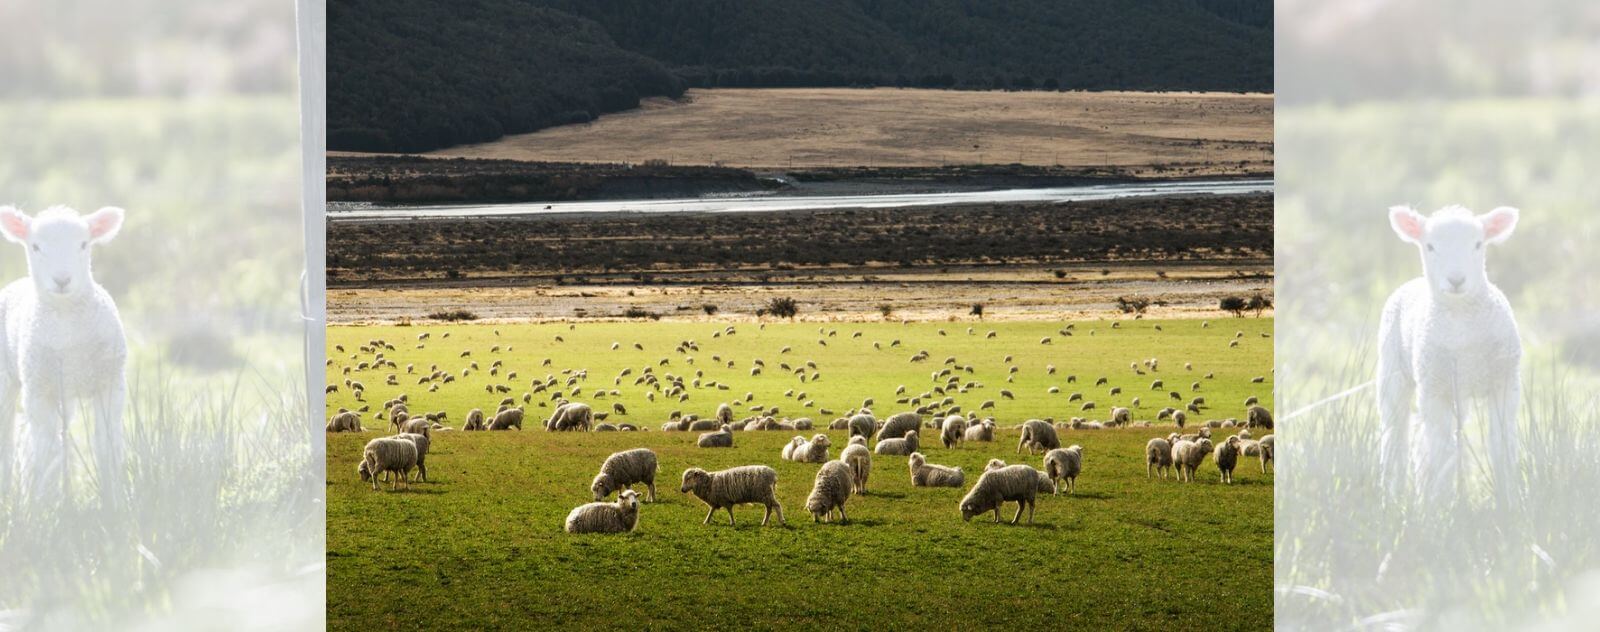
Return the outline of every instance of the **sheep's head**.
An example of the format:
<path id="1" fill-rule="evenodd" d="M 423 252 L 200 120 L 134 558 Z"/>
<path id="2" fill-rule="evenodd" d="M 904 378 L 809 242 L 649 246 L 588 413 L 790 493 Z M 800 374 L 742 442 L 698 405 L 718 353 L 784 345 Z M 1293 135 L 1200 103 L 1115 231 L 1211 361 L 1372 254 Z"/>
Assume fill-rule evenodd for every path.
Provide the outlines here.
<path id="1" fill-rule="evenodd" d="M 1426 217 L 1406 206 L 1396 206 L 1389 210 L 1391 226 L 1403 241 L 1417 245 L 1422 256 L 1425 277 L 1433 294 L 1437 296 L 1466 296 L 1481 293 L 1487 285 L 1485 266 L 1485 245 L 1503 242 L 1513 232 L 1519 217 L 1518 208 L 1500 207 L 1481 215 L 1474 215 L 1467 209 L 1457 206 L 1443 208 Z"/>
<path id="2" fill-rule="evenodd" d="M 968 522 L 974 516 L 984 513 L 986 510 L 975 497 L 969 494 L 969 496 L 963 499 L 959 505 L 963 520 Z"/>
<path id="3" fill-rule="evenodd" d="M 67 207 L 51 207 L 33 218 L 12 207 L 0 207 L 0 232 L 8 239 L 25 247 L 31 276 L 38 294 L 42 297 L 70 298 L 81 295 L 93 283 L 90 268 L 90 246 L 107 242 L 116 236 L 123 222 L 124 210 L 114 207 L 106 207 L 84 216 Z"/>
<path id="4" fill-rule="evenodd" d="M 682 476 L 682 484 L 680 490 L 681 493 L 687 493 L 709 480 L 709 473 L 700 468 L 690 468 L 685 470 Z"/>
<path id="5" fill-rule="evenodd" d="M 854 435 L 850 437 L 849 442 L 850 445 L 861 445 L 865 446 L 867 442 L 866 437 L 859 435 Z"/>
<path id="6" fill-rule="evenodd" d="M 823 434 L 818 434 L 813 437 L 812 441 L 813 445 L 825 447 L 831 447 L 831 442 L 827 435 Z"/>
<path id="7" fill-rule="evenodd" d="M 1006 467 L 1007 463 L 997 457 L 988 461 L 985 467 L 985 471 L 997 470 Z"/>
<path id="8" fill-rule="evenodd" d="M 358 464 L 357 470 L 360 477 L 363 482 L 370 482 L 372 475 L 368 461 L 364 460 Z"/>
<path id="9" fill-rule="evenodd" d="M 591 486 L 595 501 L 601 501 L 612 492 L 611 478 L 608 474 L 603 472 L 596 475 Z"/>
<path id="10" fill-rule="evenodd" d="M 639 505 L 638 492 L 631 490 L 623 490 L 619 495 L 617 503 L 618 507 L 626 511 L 637 511 Z"/>
<path id="11" fill-rule="evenodd" d="M 1075 444 L 1065 449 L 1070 452 L 1074 452 L 1081 456 L 1083 452 L 1083 446 Z"/>
<path id="12" fill-rule="evenodd" d="M 908 463 L 911 469 L 915 469 L 925 464 L 925 457 L 919 452 L 912 452 L 908 457 Z"/>

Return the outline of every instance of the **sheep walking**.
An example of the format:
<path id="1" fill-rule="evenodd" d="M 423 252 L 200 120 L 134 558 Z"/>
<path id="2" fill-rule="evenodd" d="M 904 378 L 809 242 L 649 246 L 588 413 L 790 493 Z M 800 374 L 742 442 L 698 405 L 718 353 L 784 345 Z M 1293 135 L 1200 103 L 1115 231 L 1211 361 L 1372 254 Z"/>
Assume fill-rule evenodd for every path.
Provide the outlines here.
<path id="1" fill-rule="evenodd" d="M 1063 449 L 1059 448 L 1051 450 L 1045 454 L 1043 461 L 1044 469 L 1050 480 L 1052 493 L 1058 495 L 1062 484 L 1064 482 L 1069 494 L 1075 491 L 1075 481 L 1081 471 L 1083 448 L 1079 445 L 1074 445 Z"/>
<path id="2" fill-rule="evenodd" d="M 866 438 L 861 436 L 852 436 L 848 445 L 841 451 L 839 459 L 850 466 L 854 493 L 861 494 L 867 494 L 867 485 L 871 470 L 871 452 L 866 445 Z"/>
<path id="3" fill-rule="evenodd" d="M 914 430 L 905 433 L 901 438 L 882 439 L 876 444 L 874 452 L 881 455 L 891 455 L 908 456 L 919 449 L 919 433 Z"/>
<path id="4" fill-rule="evenodd" d="M 964 473 L 960 468 L 926 463 L 925 457 L 919 452 L 913 452 L 908 458 L 908 464 L 913 487 L 962 487 L 964 483 Z"/>
<path id="5" fill-rule="evenodd" d="M 618 498 L 615 502 L 593 502 L 574 508 L 568 515 L 564 523 L 564 530 L 568 533 L 623 533 L 633 531 L 637 526 L 639 514 L 639 502 L 637 492 L 626 489 L 619 493 Z"/>
<path id="6" fill-rule="evenodd" d="M 614 491 L 631 491 L 631 485 L 643 483 L 648 488 L 648 502 L 655 502 L 656 498 L 655 478 L 657 471 L 657 455 L 648 448 L 637 448 L 611 454 L 602 464 L 599 472 L 592 481 L 591 488 L 595 501 L 602 501 Z"/>
<path id="7" fill-rule="evenodd" d="M 1237 436 L 1231 436 L 1216 445 L 1214 452 L 1214 459 L 1219 469 L 1221 482 L 1229 485 L 1233 482 L 1233 473 L 1241 452 L 1241 439 Z"/>
<path id="8" fill-rule="evenodd" d="M 1157 471 L 1164 481 L 1173 465 L 1173 457 L 1172 446 L 1169 440 L 1157 437 L 1148 441 L 1146 448 L 1147 478 L 1152 478 Z"/>
<path id="9" fill-rule="evenodd" d="M 514 428 L 521 431 L 524 412 L 521 407 L 503 410 L 496 414 L 488 424 L 487 430 L 507 430 Z"/>
<path id="10" fill-rule="evenodd" d="M 828 521 L 833 511 L 838 510 L 840 525 L 847 521 L 844 507 L 854 487 L 850 466 L 841 461 L 828 461 L 820 468 L 815 477 L 813 488 L 806 501 L 806 508 L 813 516 L 814 521 Z"/>
<path id="11" fill-rule="evenodd" d="M 373 490 L 379 490 L 379 476 L 389 473 L 395 474 L 391 489 L 397 489 L 401 482 L 405 482 L 409 488 L 409 475 L 411 470 L 417 466 L 418 452 L 416 444 L 407 439 L 391 437 L 373 439 L 366 444 L 363 453 L 363 459 L 357 468 L 363 482 L 371 480 Z"/>
<path id="12" fill-rule="evenodd" d="M 1021 435 L 1017 448 L 1019 454 L 1025 446 L 1031 456 L 1037 449 L 1046 451 L 1060 447 L 1060 442 L 1054 427 L 1046 421 L 1034 419 L 1024 422 Z"/>
<path id="13" fill-rule="evenodd" d="M 1489 465 L 1497 498 L 1504 503 L 1515 502 L 1518 477 L 1516 458 L 1520 445 L 1515 421 L 1521 394 L 1519 371 L 1522 349 L 1513 311 L 1504 294 L 1486 277 L 1486 245 L 1504 242 L 1514 231 L 1520 211 L 1502 206 L 1480 216 L 1453 205 L 1425 217 L 1408 207 L 1396 206 L 1389 210 L 1390 225 L 1403 241 L 1417 245 L 1423 261 L 1423 276 L 1405 283 L 1388 298 L 1381 316 L 1376 384 L 1380 423 L 1380 474 L 1391 499 L 1405 495 L 1408 463 L 1413 465 L 1416 488 L 1430 502 L 1456 499 L 1462 417 L 1478 403 L 1487 411 Z M 1413 398 L 1419 409 L 1415 446 L 1409 434 Z"/>
<path id="14" fill-rule="evenodd" d="M 777 472 L 770 467 L 762 465 L 746 465 L 710 473 L 700 468 L 690 468 L 684 471 L 680 491 L 684 493 L 691 493 L 708 505 L 709 510 L 702 524 L 709 524 L 712 517 L 718 509 L 727 509 L 730 526 L 734 525 L 733 506 L 743 504 L 763 504 L 765 509 L 762 525 L 766 525 L 775 511 L 780 525 L 784 524 L 782 508 L 776 498 Z"/>
<path id="15" fill-rule="evenodd" d="M 124 479 L 123 412 L 126 395 L 125 365 L 128 350 L 116 302 L 91 276 L 91 246 L 109 242 L 119 232 L 125 211 L 110 206 L 82 216 L 68 207 L 51 207 L 32 217 L 10 206 L 0 208 L 0 233 L 25 249 L 30 277 L 14 281 L 0 290 L 0 319 L 3 323 L 4 342 L 0 364 L 0 490 L 10 489 L 14 449 L 12 433 L 19 403 L 28 429 L 29 467 L 23 469 L 25 489 L 36 499 L 67 498 L 69 479 L 67 429 L 76 401 L 88 400 L 93 414 L 92 446 L 102 501 L 108 505 L 120 504 Z"/>
<path id="16" fill-rule="evenodd" d="M 1213 445 L 1209 438 L 1201 437 L 1194 440 L 1182 439 L 1172 444 L 1171 452 L 1172 460 L 1176 468 L 1179 480 L 1185 482 L 1193 482 L 1195 473 L 1205 457 L 1212 451 Z"/>
<path id="17" fill-rule="evenodd" d="M 1028 511 L 1028 523 L 1032 524 L 1036 495 L 1039 490 L 1038 470 L 1026 465 L 1019 464 L 986 471 L 979 478 L 977 482 L 958 505 L 964 521 L 993 510 L 996 524 L 1000 521 L 1000 506 L 1006 502 L 1016 502 L 1019 506 L 1010 524 L 1017 524 L 1025 507 Z"/>

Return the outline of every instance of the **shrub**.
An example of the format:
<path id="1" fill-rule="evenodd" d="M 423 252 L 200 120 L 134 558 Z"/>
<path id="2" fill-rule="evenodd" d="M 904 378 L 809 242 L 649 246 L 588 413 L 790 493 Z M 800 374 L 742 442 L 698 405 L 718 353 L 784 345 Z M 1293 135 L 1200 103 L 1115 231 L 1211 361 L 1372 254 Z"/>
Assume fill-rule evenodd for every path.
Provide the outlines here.
<path id="1" fill-rule="evenodd" d="M 985 307 L 982 303 L 976 303 L 972 305 L 969 314 L 976 317 L 980 320 L 984 317 Z"/>
<path id="2" fill-rule="evenodd" d="M 719 308 L 717 305 L 708 303 L 702 305 L 701 308 L 704 313 L 709 316 L 713 316 L 718 312 Z"/>
<path id="3" fill-rule="evenodd" d="M 767 302 L 764 312 L 775 317 L 794 319 L 797 315 L 799 311 L 798 303 L 792 298 L 788 297 L 774 297 Z"/>
<path id="4" fill-rule="evenodd" d="M 429 319 L 453 322 L 462 321 L 471 321 L 476 320 L 480 317 L 474 313 L 464 309 L 459 308 L 451 310 L 442 310 L 433 312 L 427 315 Z"/>
<path id="5" fill-rule="evenodd" d="M 1223 311 L 1227 311 L 1232 313 L 1237 317 L 1242 316 L 1242 312 L 1248 309 L 1248 302 L 1243 297 L 1231 296 L 1221 299 L 1219 306 Z"/>
<path id="6" fill-rule="evenodd" d="M 636 319 L 642 319 L 659 320 L 662 316 L 657 313 L 649 311 L 639 307 L 629 307 L 623 313 L 623 318 Z"/>

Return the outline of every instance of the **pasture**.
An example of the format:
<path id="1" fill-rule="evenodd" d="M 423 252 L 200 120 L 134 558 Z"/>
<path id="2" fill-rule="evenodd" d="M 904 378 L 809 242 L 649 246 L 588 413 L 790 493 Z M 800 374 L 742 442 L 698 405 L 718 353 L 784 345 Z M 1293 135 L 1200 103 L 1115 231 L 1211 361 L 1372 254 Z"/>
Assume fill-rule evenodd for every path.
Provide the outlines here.
<path id="1" fill-rule="evenodd" d="M 984 515 L 962 523 L 956 505 L 966 489 L 911 488 L 905 457 L 875 456 L 869 494 L 850 498 L 848 524 L 814 524 L 803 506 L 818 465 L 781 461 L 780 447 L 796 434 L 828 433 L 835 459 L 847 438 L 846 431 L 736 432 L 732 449 L 697 449 L 694 433 L 659 431 L 673 409 L 709 417 L 719 403 L 745 398 L 789 417 L 810 416 L 825 430 L 827 421 L 871 397 L 880 418 L 911 406 L 894 402 L 899 384 L 912 396 L 929 389 L 946 356 L 974 369 L 962 378 L 982 385 L 952 396 L 969 410 L 992 398 L 1000 428 L 994 443 L 968 443 L 946 450 L 925 429 L 922 451 L 932 463 L 963 467 L 970 487 L 990 457 L 1040 467 L 1040 456 L 1015 455 L 1018 433 L 1009 427 L 1033 417 L 1104 419 L 1112 405 L 1143 398 L 1135 419 L 1152 420 L 1172 390 L 1209 399 L 1203 419 L 1241 417 L 1246 396 L 1271 400 L 1272 319 L 1171 320 L 1079 321 L 1065 337 L 1062 322 L 825 323 L 734 323 L 735 335 L 712 336 L 730 323 L 450 324 L 330 327 L 329 407 L 358 408 L 342 373 L 369 340 L 386 340 L 399 370 L 353 371 L 349 377 L 365 383 L 367 406 L 407 392 L 413 412 L 445 410 L 456 428 L 472 406 L 492 411 L 503 395 L 485 393 L 486 384 L 508 384 L 519 401 L 533 379 L 587 368 L 580 400 L 606 412 L 619 401 L 629 412 L 606 420 L 646 426 L 648 433 L 545 433 L 538 424 L 549 412 L 535 396 L 523 432 L 435 432 L 428 481 L 401 492 L 373 492 L 354 472 L 363 445 L 387 426 L 363 414 L 364 434 L 328 434 L 328 620 L 330 629 L 458 627 L 603 626 L 623 613 L 640 627 L 746 629 L 757 625 L 847 627 L 1086 626 L 1091 629 L 1159 629 L 1181 623 L 1203 629 L 1265 629 L 1272 621 L 1272 478 L 1253 459 L 1241 461 L 1234 486 L 1223 486 L 1209 457 L 1194 484 L 1145 479 L 1143 443 L 1172 427 L 1062 432 L 1062 443 L 1084 445 L 1085 464 L 1076 495 L 1040 498 L 1033 525 L 995 525 Z M 643 504 L 636 532 L 618 536 L 568 536 L 560 526 L 569 509 L 590 501 L 589 482 L 607 454 L 647 446 L 659 455 L 658 502 Z M 701 524 L 706 506 L 678 489 L 685 467 L 719 468 L 762 463 L 776 468 L 787 526 L 760 527 L 759 507 L 736 508 L 737 526 Z M 646 368 L 702 380 L 685 401 L 647 400 L 632 376 L 613 383 L 620 370 Z M 437 364 L 459 378 L 431 393 L 404 371 Z M 1128 363 L 1159 357 L 1159 370 L 1137 376 Z M 778 365 L 817 364 L 804 383 Z M 1086 413 L 1066 398 L 1078 390 L 1098 408 Z M 673 347 L 692 338 L 699 351 L 676 353 Z M 758 378 L 748 371 L 757 357 L 768 367 Z M 621 390 L 621 397 L 592 397 L 601 388 Z M 505 362 L 499 376 L 486 373 L 494 358 Z M 473 359 L 485 370 L 458 377 Z M 397 372 L 401 386 L 384 386 L 387 373 Z M 814 405 L 783 395 L 792 389 Z M 930 360 L 910 362 L 923 349 Z"/>

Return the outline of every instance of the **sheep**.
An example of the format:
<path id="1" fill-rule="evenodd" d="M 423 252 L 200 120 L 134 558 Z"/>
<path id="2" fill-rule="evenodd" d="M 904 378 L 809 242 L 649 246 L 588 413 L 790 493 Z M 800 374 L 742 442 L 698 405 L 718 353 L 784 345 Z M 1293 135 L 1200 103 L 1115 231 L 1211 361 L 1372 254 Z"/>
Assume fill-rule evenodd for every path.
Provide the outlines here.
<path id="1" fill-rule="evenodd" d="M 1172 442 L 1159 437 L 1150 439 L 1146 446 L 1147 478 L 1152 478 L 1157 471 L 1163 480 L 1167 479 L 1168 472 L 1173 466 Z"/>
<path id="2" fill-rule="evenodd" d="M 814 521 L 828 521 L 834 509 L 838 509 L 840 525 L 847 521 L 844 509 L 845 504 L 852 492 L 854 485 L 851 467 L 842 461 L 826 461 L 815 476 L 813 488 L 806 501 L 805 507 L 813 516 Z"/>
<path id="3" fill-rule="evenodd" d="M 1247 410 L 1247 428 L 1263 428 L 1269 430 L 1273 429 L 1273 421 L 1271 413 L 1265 408 L 1258 405 L 1251 405 Z"/>
<path id="4" fill-rule="evenodd" d="M 846 447 L 841 451 L 839 459 L 850 466 L 854 492 L 860 494 L 867 494 L 867 485 L 871 469 L 871 452 L 866 445 L 866 437 L 853 436 Z"/>
<path id="5" fill-rule="evenodd" d="M 563 525 L 566 533 L 624 533 L 634 531 L 638 524 L 639 512 L 639 503 L 638 494 L 631 490 L 622 490 L 615 502 L 593 502 L 574 508 L 568 515 Z"/>
<path id="6" fill-rule="evenodd" d="M 882 439 L 877 442 L 874 450 L 876 454 L 908 456 L 919 449 L 919 435 L 918 431 L 913 430 L 905 433 L 901 438 Z"/>
<path id="7" fill-rule="evenodd" d="M 726 403 L 721 403 L 716 410 L 715 418 L 718 424 L 731 424 L 733 421 L 733 411 L 730 405 Z"/>
<path id="8" fill-rule="evenodd" d="M 478 431 L 487 429 L 484 420 L 484 412 L 480 409 L 474 408 L 467 413 L 465 422 L 462 429 L 465 431 Z"/>
<path id="9" fill-rule="evenodd" d="M 515 408 L 511 408 L 498 412 L 490 421 L 487 426 L 487 430 L 507 430 L 513 427 L 520 431 L 522 427 L 524 413 L 522 408 L 519 407 Z"/>
<path id="10" fill-rule="evenodd" d="M 683 471 L 680 493 L 691 493 L 707 505 L 709 509 L 702 524 L 708 524 L 717 509 L 726 508 L 729 516 L 730 526 L 734 525 L 733 506 L 741 504 L 763 504 L 765 509 L 762 525 L 766 525 L 775 511 L 781 526 L 785 523 L 781 506 L 776 497 L 777 472 L 773 468 L 762 465 L 746 465 L 710 473 L 700 468 L 690 468 Z"/>
<path id="11" fill-rule="evenodd" d="M 794 460 L 795 449 L 806 443 L 806 439 L 802 436 L 797 435 L 784 445 L 781 451 L 781 456 L 782 460 L 790 461 Z"/>
<path id="12" fill-rule="evenodd" d="M 398 438 L 407 440 L 413 443 L 417 451 L 416 466 L 418 470 L 418 481 L 427 482 L 427 478 L 425 460 L 431 444 L 430 436 L 426 433 L 422 433 L 406 432 L 395 435 L 390 438 Z"/>
<path id="13" fill-rule="evenodd" d="M 1267 463 L 1274 460 L 1275 455 L 1274 452 L 1275 448 L 1274 435 L 1269 434 L 1262 437 L 1258 443 L 1258 453 L 1262 473 L 1265 474 L 1267 470 Z"/>
<path id="14" fill-rule="evenodd" d="M 1051 482 L 1052 494 L 1059 495 L 1061 482 L 1065 482 L 1069 494 L 1075 491 L 1075 480 L 1081 471 L 1082 457 L 1083 448 L 1079 445 L 1074 445 L 1067 448 L 1053 449 L 1046 453 L 1043 460 L 1044 468 Z"/>
<path id="15" fill-rule="evenodd" d="M 396 489 L 403 480 L 409 489 L 409 472 L 417 465 L 418 453 L 416 444 L 409 440 L 393 437 L 371 439 L 366 445 L 363 452 L 363 460 L 357 467 L 362 481 L 371 481 L 373 490 L 379 490 L 378 478 L 381 474 L 392 472 L 396 474 L 391 489 Z"/>
<path id="16" fill-rule="evenodd" d="M 912 483 L 914 487 L 963 487 L 965 479 L 964 473 L 960 468 L 926 463 L 925 457 L 919 452 L 912 452 L 907 459 Z"/>
<path id="17" fill-rule="evenodd" d="M 326 427 L 326 432 L 363 432 L 360 422 L 360 415 L 349 411 L 343 411 L 336 414 L 331 418 Z M 0 420 L 0 424 L 9 423 L 7 420 Z"/>
<path id="18" fill-rule="evenodd" d="M 729 448 L 733 447 L 733 438 L 732 431 L 729 425 L 722 425 L 718 431 L 699 434 L 697 441 L 697 446 L 703 448 L 727 447 Z"/>
<path id="19" fill-rule="evenodd" d="M 425 418 L 419 419 L 410 419 L 402 423 L 399 433 L 413 433 L 425 435 L 429 434 L 432 424 Z"/>
<path id="20" fill-rule="evenodd" d="M 577 402 L 570 402 L 557 406 L 545 423 L 546 429 L 552 431 L 590 431 L 596 416 L 589 405 Z"/>
<path id="21" fill-rule="evenodd" d="M 1503 502 L 1514 502 L 1518 447 L 1516 417 L 1521 397 L 1519 372 L 1522 349 L 1514 313 L 1504 294 L 1486 277 L 1486 244 L 1500 244 L 1512 235 L 1520 214 L 1516 208 L 1500 207 L 1478 216 L 1459 206 L 1447 207 L 1425 217 L 1407 206 L 1389 208 L 1390 225 L 1402 241 L 1417 245 L 1423 261 L 1423 275 L 1400 286 L 1386 301 L 1380 321 L 1376 385 L 1380 422 L 1380 477 L 1390 498 L 1403 494 L 1409 462 L 1415 469 L 1417 489 L 1429 500 L 1454 499 L 1458 476 L 1460 415 L 1481 402 L 1487 413 L 1489 465 L 1495 496 Z M 1417 446 L 1412 450 L 1410 413 L 1414 397 L 1419 407 Z"/>
<path id="22" fill-rule="evenodd" d="M 1193 482 L 1195 473 L 1207 454 L 1211 453 L 1213 446 L 1209 438 L 1200 437 L 1195 440 L 1181 439 L 1172 445 L 1171 452 L 1173 461 L 1180 481 L 1187 482 Z"/>
<path id="23" fill-rule="evenodd" d="M 30 278 L 15 280 L 0 290 L 0 317 L 4 322 L 4 344 L 0 354 L 0 442 L 0 489 L 10 489 L 12 437 L 17 406 L 21 403 L 34 463 L 25 473 L 35 498 L 65 496 L 70 470 L 66 429 L 78 400 L 89 400 L 93 418 L 91 445 L 103 499 L 111 503 L 122 497 L 120 482 L 124 480 L 123 413 L 127 389 L 125 373 L 127 343 L 114 299 L 91 276 L 91 245 L 107 244 L 119 232 L 125 212 L 119 207 L 105 207 L 82 217 L 69 207 L 51 207 L 32 217 L 11 206 L 0 207 L 0 234 L 25 248 Z"/>
<path id="24" fill-rule="evenodd" d="M 806 463 L 822 463 L 828 461 L 828 448 L 832 445 L 827 435 L 818 433 L 807 442 L 802 438 L 802 442 L 793 449 L 790 460 Z"/>
<path id="25" fill-rule="evenodd" d="M 851 436 L 856 436 L 871 437 L 874 433 L 876 429 L 876 420 L 871 414 L 861 413 L 853 416 L 849 418 L 848 425 Z"/>
<path id="26" fill-rule="evenodd" d="M 1036 450 L 1049 450 L 1061 447 L 1056 431 L 1050 423 L 1037 419 L 1024 422 L 1016 453 L 1020 453 L 1025 446 L 1031 456 Z"/>
<path id="27" fill-rule="evenodd" d="M 1229 485 L 1233 482 L 1232 474 L 1240 455 L 1240 438 L 1236 436 L 1231 436 L 1215 446 L 1214 459 L 1219 469 L 1221 482 Z"/>
<path id="28" fill-rule="evenodd" d="M 990 419 L 968 425 L 963 436 L 963 440 L 968 441 L 973 441 L 992 442 L 995 428 L 995 423 Z"/>
<path id="29" fill-rule="evenodd" d="M 887 439 L 897 439 L 909 432 L 921 427 L 922 423 L 921 416 L 915 412 L 902 412 L 889 417 L 884 423 L 882 429 L 878 431 L 877 438 L 880 442 Z"/>
<path id="30" fill-rule="evenodd" d="M 614 453 L 606 458 L 590 485 L 595 501 L 602 501 L 614 491 L 621 490 L 625 492 L 631 491 L 631 485 L 642 483 L 648 488 L 648 502 L 655 502 L 656 498 L 655 479 L 657 471 L 657 455 L 648 448 L 637 448 Z"/>
<path id="31" fill-rule="evenodd" d="M 702 431 L 715 430 L 724 425 L 713 419 L 696 419 L 685 422 L 689 424 L 682 429 L 697 432 Z"/>
<path id="32" fill-rule="evenodd" d="M 1126 425 L 1132 422 L 1131 410 L 1124 407 L 1113 407 L 1111 410 L 1111 423 L 1119 425 Z"/>
<path id="33" fill-rule="evenodd" d="M 965 419 L 958 415 L 951 415 L 944 420 L 941 429 L 941 441 L 945 448 L 953 448 L 964 438 L 967 427 Z"/>
<path id="34" fill-rule="evenodd" d="M 960 501 L 959 508 L 964 520 L 969 520 L 976 515 L 993 511 L 996 523 L 1000 522 L 1000 506 L 1005 502 L 1018 502 L 1018 508 L 1010 524 L 1017 524 L 1025 507 L 1028 511 L 1028 523 L 1032 523 L 1036 495 L 1039 490 L 1038 471 L 1030 466 L 1018 464 L 984 472 L 966 496 Z"/>

